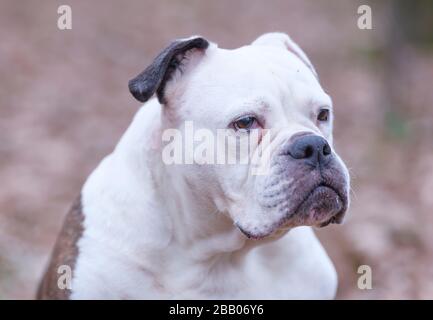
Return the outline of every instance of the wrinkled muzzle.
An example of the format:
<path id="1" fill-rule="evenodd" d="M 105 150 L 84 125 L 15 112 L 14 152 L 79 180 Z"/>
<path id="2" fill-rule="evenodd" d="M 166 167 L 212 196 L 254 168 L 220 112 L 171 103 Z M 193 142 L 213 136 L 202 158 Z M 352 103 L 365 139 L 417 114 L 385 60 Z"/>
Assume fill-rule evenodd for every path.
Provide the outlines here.
<path id="1" fill-rule="evenodd" d="M 304 132 L 295 135 L 275 152 L 271 161 L 270 175 L 256 179 L 256 195 L 258 204 L 261 209 L 256 211 L 254 215 L 246 213 L 236 223 L 240 230 L 250 238 L 262 238 L 271 234 L 278 230 L 292 228 L 298 226 L 313 226 L 322 227 L 332 223 L 341 223 L 349 203 L 349 175 L 346 167 L 324 138 L 310 133 Z"/>

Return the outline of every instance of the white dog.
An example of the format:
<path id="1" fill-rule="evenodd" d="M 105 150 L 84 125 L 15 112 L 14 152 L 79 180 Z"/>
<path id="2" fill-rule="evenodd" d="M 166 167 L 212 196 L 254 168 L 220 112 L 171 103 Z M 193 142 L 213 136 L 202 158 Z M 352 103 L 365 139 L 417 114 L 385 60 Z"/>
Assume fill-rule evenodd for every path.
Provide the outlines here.
<path id="1" fill-rule="evenodd" d="M 144 104 L 111 155 L 106 157 L 87 180 L 75 205 L 68 216 L 53 253 L 52 260 L 38 293 L 39 298 L 108 299 L 170 299 L 174 298 L 213 299 L 249 299 L 334 298 L 337 286 L 337 277 L 333 265 L 310 227 L 341 222 L 348 205 L 349 177 L 347 169 L 332 147 L 332 101 L 319 84 L 316 72 L 306 55 L 285 33 L 270 33 L 260 37 L 251 44 L 234 50 L 225 50 L 201 37 L 177 40 L 161 52 L 150 66 L 129 83 L 131 93 Z M 174 128 L 184 132 L 186 119 L 194 122 L 194 130 L 230 128 L 237 139 L 248 136 L 253 129 L 260 132 L 251 151 L 255 154 L 264 135 L 269 133 L 270 172 L 265 175 L 249 175 L 250 165 L 189 164 L 166 165 L 161 156 L 164 145 L 161 137 L 164 130 Z M 71 270 L 71 288 L 59 287 L 59 270 Z"/>

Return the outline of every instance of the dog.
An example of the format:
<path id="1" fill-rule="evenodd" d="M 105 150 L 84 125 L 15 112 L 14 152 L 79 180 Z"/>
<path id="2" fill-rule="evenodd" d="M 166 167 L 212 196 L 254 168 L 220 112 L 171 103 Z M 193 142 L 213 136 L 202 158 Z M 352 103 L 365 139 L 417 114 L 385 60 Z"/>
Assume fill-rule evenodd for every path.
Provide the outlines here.
<path id="1" fill-rule="evenodd" d="M 68 214 L 52 254 L 51 261 L 36 295 L 41 299 L 330 299 L 335 297 L 338 282 L 335 268 L 313 231 L 313 227 L 323 227 L 331 223 L 341 223 L 349 205 L 350 178 L 347 168 L 333 147 L 332 134 L 333 112 L 331 99 L 321 86 L 315 69 L 306 55 L 288 35 L 283 33 L 266 33 L 250 44 L 233 50 L 222 49 L 200 36 L 176 40 L 163 50 L 145 70 L 129 82 L 129 90 L 136 99 L 144 103 L 113 152 L 104 159 L 86 181 L 77 200 Z M 266 135 L 269 142 L 265 148 L 269 153 L 268 174 L 251 175 L 251 164 L 220 165 L 216 164 L 165 164 L 162 158 L 163 148 L 168 145 L 160 138 L 166 130 L 176 129 L 184 133 L 186 121 L 193 121 L 195 130 L 205 129 L 212 132 L 222 128 L 229 129 L 235 140 L 248 136 L 253 130 L 259 134 L 252 144 L 251 154 L 257 152 Z M 60 269 L 63 265 L 70 269 L 70 284 L 65 288 L 59 285 Z"/>

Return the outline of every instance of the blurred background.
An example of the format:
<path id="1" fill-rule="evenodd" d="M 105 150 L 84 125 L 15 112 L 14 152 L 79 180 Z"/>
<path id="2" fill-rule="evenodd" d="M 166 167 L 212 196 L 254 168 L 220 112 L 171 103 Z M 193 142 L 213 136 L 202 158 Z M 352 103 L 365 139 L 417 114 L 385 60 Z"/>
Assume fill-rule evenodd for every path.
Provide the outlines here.
<path id="1" fill-rule="evenodd" d="M 264 32 L 286 31 L 307 53 L 318 71 L 323 87 L 333 97 L 336 116 L 334 137 L 336 147 L 350 169 L 352 177 L 352 205 L 344 225 L 328 227 L 317 232 L 334 262 L 339 275 L 338 299 L 372 299 L 433 298 L 433 102 L 433 1 L 419 1 L 275 1 L 228 0 L 210 1 L 188 0 L 184 1 L 26 1 L 0 0 L 0 299 L 32 299 L 65 214 L 86 178 L 104 156 L 110 152 L 129 124 L 139 105 L 128 92 L 127 82 L 147 65 L 158 52 L 174 38 L 200 34 L 226 48 L 233 48 L 249 43 Z M 57 27 L 57 7 L 66 3 L 72 7 L 72 30 L 60 31 Z M 358 265 L 369 264 L 373 272 L 373 290 L 357 289 Z M 359 30 L 357 9 L 363 3 L 372 7 L 373 30 Z"/>

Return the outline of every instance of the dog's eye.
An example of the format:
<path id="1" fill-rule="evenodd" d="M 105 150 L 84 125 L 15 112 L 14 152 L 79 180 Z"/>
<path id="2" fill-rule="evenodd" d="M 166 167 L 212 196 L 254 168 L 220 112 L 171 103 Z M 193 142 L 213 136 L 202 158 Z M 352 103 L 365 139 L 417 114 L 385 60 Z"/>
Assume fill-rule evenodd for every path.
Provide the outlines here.
<path id="1" fill-rule="evenodd" d="M 246 116 L 235 121 L 233 125 L 236 130 L 249 130 L 253 128 L 257 123 L 257 121 L 255 117 L 251 116 Z"/>
<path id="2" fill-rule="evenodd" d="M 321 109 L 318 114 L 317 116 L 317 120 L 323 122 L 324 122 L 328 121 L 329 117 L 329 110 L 327 109 Z"/>

